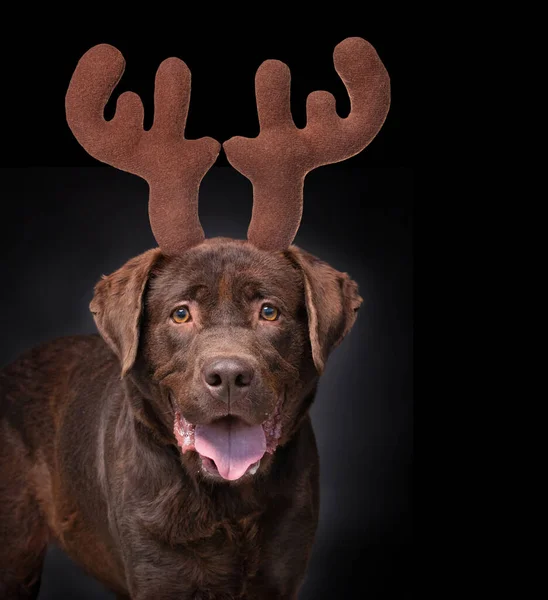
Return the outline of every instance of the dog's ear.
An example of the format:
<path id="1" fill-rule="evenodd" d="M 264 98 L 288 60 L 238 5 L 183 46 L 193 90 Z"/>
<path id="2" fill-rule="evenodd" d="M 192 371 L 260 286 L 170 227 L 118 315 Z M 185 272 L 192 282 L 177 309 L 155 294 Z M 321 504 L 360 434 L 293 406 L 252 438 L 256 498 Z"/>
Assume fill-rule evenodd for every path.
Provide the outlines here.
<path id="1" fill-rule="evenodd" d="M 357 283 L 350 278 L 348 274 L 337 271 L 329 265 L 305 251 L 292 245 L 289 250 L 290 255 L 303 273 L 305 296 L 310 338 L 314 363 L 319 374 L 323 372 L 328 356 L 333 349 L 340 344 L 355 323 L 358 311 L 363 301 L 358 292 Z"/>
<path id="2" fill-rule="evenodd" d="M 145 289 L 151 270 L 161 255 L 160 249 L 152 249 L 130 260 L 123 266 L 109 276 L 105 276 L 95 287 L 95 292 L 89 308 L 93 314 L 96 325 L 102 337 L 119 358 L 122 369 L 121 373 L 123 378 L 132 367 L 136 358 L 139 340 L 140 321 L 143 310 L 143 297 Z"/>

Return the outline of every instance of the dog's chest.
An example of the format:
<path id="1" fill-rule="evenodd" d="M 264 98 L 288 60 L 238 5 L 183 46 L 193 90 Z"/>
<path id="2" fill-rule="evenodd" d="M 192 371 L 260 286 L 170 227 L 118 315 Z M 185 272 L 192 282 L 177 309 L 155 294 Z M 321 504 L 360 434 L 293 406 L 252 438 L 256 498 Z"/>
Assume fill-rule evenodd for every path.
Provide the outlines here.
<path id="1" fill-rule="evenodd" d="M 211 529 L 206 535 L 201 531 L 201 536 L 195 539 L 187 539 L 175 544 L 178 564 L 178 581 L 184 585 L 185 590 L 192 589 L 206 591 L 215 598 L 245 598 L 250 584 L 260 567 L 261 532 L 258 517 L 250 516 L 245 518 L 235 519 L 227 519 L 211 525 Z"/>
<path id="2" fill-rule="evenodd" d="M 207 567 L 204 570 L 211 579 L 212 585 L 216 582 L 224 584 L 227 578 L 232 579 L 234 584 L 243 585 L 256 574 L 260 561 L 260 531 L 258 520 L 254 518 L 232 520 L 219 524 L 215 532 L 210 538 L 187 544 L 198 557 L 199 563 Z"/>

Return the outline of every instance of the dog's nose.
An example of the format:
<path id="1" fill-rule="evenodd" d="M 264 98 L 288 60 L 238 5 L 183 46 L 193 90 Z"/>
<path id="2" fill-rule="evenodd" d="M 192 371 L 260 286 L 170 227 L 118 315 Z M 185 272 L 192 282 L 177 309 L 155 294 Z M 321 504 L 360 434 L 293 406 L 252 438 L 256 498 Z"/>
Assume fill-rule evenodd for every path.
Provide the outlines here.
<path id="1" fill-rule="evenodd" d="M 236 400 L 243 397 L 247 393 L 254 376 L 254 369 L 246 360 L 238 358 L 224 358 L 215 359 L 205 365 L 203 371 L 203 378 L 207 388 L 213 396 L 224 399 Z"/>

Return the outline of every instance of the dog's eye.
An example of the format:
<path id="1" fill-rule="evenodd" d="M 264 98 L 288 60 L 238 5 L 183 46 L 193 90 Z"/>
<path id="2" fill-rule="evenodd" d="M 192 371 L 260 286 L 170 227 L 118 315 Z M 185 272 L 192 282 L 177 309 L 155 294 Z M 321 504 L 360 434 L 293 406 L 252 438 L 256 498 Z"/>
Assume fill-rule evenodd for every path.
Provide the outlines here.
<path id="1" fill-rule="evenodd" d="M 261 318 L 269 321 L 273 321 L 277 319 L 279 315 L 279 310 L 275 307 L 269 304 L 264 304 L 261 308 L 260 314 Z"/>
<path id="2" fill-rule="evenodd" d="M 181 324 L 189 321 L 191 317 L 189 309 L 185 306 L 181 306 L 174 310 L 172 314 L 172 320 L 176 323 Z"/>

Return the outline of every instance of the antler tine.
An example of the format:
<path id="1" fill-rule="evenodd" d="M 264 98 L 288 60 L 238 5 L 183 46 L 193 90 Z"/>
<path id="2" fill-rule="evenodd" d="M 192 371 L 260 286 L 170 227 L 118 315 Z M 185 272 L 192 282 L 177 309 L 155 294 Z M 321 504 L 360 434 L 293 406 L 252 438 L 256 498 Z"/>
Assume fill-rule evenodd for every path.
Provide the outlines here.
<path id="1" fill-rule="evenodd" d="M 339 44 L 334 51 L 335 68 L 345 85 L 351 101 L 351 111 L 347 118 L 340 118 L 336 112 L 335 98 L 329 92 L 319 91 L 311 93 L 307 99 L 307 126 L 299 130 L 292 120 L 289 101 L 290 73 L 286 65 L 278 61 L 265 61 L 258 69 L 255 83 L 260 132 L 257 138 L 234 137 L 223 144 L 229 162 L 253 183 L 254 199 L 252 217 L 248 232 L 248 240 L 260 248 L 274 251 L 286 249 L 292 242 L 298 229 L 302 214 L 302 194 L 305 175 L 318 166 L 342 161 L 360 152 L 371 142 L 384 123 L 390 105 L 390 91 L 389 76 L 374 48 L 362 38 L 348 38 Z"/>
<path id="2" fill-rule="evenodd" d="M 92 48 L 80 59 L 70 83 L 65 102 L 67 121 L 79 143 L 96 159 L 146 179 L 150 187 L 149 213 L 152 230 L 158 244 L 165 254 L 177 254 L 204 240 L 204 233 L 198 218 L 198 189 L 202 178 L 214 162 L 220 149 L 220 144 L 211 138 L 188 140 L 183 138 L 190 98 L 190 71 L 183 61 L 176 58 L 165 59 L 158 69 L 155 81 L 155 110 L 154 123 L 150 130 L 143 131 L 143 106 L 139 97 L 132 92 L 125 92 L 119 97 L 114 118 L 108 122 L 104 118 L 104 109 L 109 98 L 124 72 L 125 62 L 121 53 L 110 45 L 102 44 Z"/>

